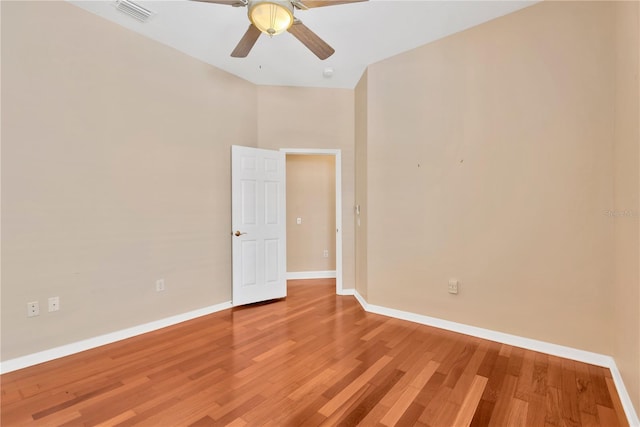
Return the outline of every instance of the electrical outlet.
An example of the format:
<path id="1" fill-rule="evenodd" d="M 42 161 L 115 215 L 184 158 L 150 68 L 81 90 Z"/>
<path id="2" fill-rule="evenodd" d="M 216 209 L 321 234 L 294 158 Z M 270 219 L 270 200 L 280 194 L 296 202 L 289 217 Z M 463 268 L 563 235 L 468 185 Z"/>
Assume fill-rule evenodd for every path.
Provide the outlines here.
<path id="1" fill-rule="evenodd" d="M 302 218 L 298 217 L 296 219 L 296 224 L 298 225 L 302 224 Z"/>
<path id="2" fill-rule="evenodd" d="M 455 279 L 449 279 L 448 286 L 448 292 L 451 294 L 458 294 L 458 281 Z"/>
<path id="3" fill-rule="evenodd" d="M 156 280 L 156 291 L 159 292 L 164 291 L 165 289 L 165 284 L 164 279 L 160 279 Z"/>
<path id="4" fill-rule="evenodd" d="M 27 316 L 30 317 L 34 317 L 39 315 L 39 303 L 38 301 L 34 301 L 32 302 L 28 302 L 27 305 Z"/>
<path id="5" fill-rule="evenodd" d="M 59 297 L 55 296 L 57 297 L 50 297 L 48 300 L 48 311 L 51 312 L 57 311 L 61 308 L 60 307 Z"/>
<path id="6" fill-rule="evenodd" d="M 328 258 L 329 254 L 329 252 L 326 248 L 323 252 L 323 256 L 324 258 Z"/>

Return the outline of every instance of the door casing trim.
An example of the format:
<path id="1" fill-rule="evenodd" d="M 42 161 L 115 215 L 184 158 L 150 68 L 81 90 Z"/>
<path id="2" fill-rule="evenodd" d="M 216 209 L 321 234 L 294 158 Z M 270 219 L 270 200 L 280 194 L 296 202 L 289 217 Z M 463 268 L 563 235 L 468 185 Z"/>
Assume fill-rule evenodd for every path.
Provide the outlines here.
<path id="1" fill-rule="evenodd" d="M 336 294 L 343 295 L 343 253 L 342 242 L 343 238 L 342 217 L 342 188 L 341 165 L 341 149 L 310 149 L 288 148 L 281 148 L 280 151 L 285 153 L 285 157 L 287 154 L 304 155 L 333 155 L 335 158 L 335 171 L 336 219 L 336 246 L 335 250 L 336 258 Z"/>

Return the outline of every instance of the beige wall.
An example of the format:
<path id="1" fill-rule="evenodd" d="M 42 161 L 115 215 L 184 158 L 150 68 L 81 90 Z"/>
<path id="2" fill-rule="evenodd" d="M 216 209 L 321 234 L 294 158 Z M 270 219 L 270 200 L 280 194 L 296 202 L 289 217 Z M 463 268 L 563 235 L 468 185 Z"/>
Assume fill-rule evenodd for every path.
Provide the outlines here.
<path id="1" fill-rule="evenodd" d="M 367 132 L 368 122 L 367 92 L 368 88 L 367 71 L 363 75 L 355 89 L 355 174 L 356 178 L 355 189 L 355 203 L 360 209 L 355 214 L 355 278 L 356 282 L 355 287 L 358 293 L 364 298 L 368 299 L 367 278 L 367 218 L 368 214 L 367 195 L 368 180 L 367 175 L 367 144 L 368 136 Z"/>
<path id="2" fill-rule="evenodd" d="M 335 257 L 336 235 L 335 155 L 301 155 L 287 154 L 286 159 L 287 186 L 286 191 L 287 217 L 287 272 L 331 271 L 336 269 Z M 297 218 L 301 218 L 301 224 L 297 224 Z M 326 249 L 328 256 L 323 257 Z"/>
<path id="3" fill-rule="evenodd" d="M 342 189 L 343 287 L 353 289 L 355 281 L 354 254 L 354 215 L 353 211 L 354 201 L 354 94 L 353 90 L 291 87 L 258 86 L 258 147 L 268 149 L 291 148 L 314 149 L 340 149 L 342 156 L 341 176 L 342 180 Z"/>
<path id="4" fill-rule="evenodd" d="M 2 354 L 4 360 L 230 300 L 230 144 L 255 145 L 257 116 L 255 86 L 64 2 L 2 2 Z M 39 300 L 41 316 L 26 318 L 26 302 Z M 46 313 L 47 297 L 60 296 L 60 312 Z M 167 291 L 155 293 L 155 279 L 165 278 Z"/>
<path id="5" fill-rule="evenodd" d="M 613 202 L 613 181 L 614 9 L 610 4 L 591 2 L 545 2 L 376 64 L 368 69 L 368 302 L 540 340 L 607 354 L 612 352 L 611 291 L 613 275 L 613 224 L 603 213 Z M 456 278 L 461 282 L 458 296 L 447 294 L 447 279 Z"/>
<path id="6" fill-rule="evenodd" d="M 615 339 L 613 353 L 637 412 L 640 413 L 640 276 L 639 225 L 640 217 L 639 154 L 640 134 L 639 129 L 640 111 L 639 107 L 640 89 L 638 80 L 639 62 L 640 7 L 638 2 L 618 2 L 616 12 L 616 62 L 617 68 L 616 77 L 615 132 L 614 163 L 615 161 L 613 215 L 608 218 L 615 228 L 615 252 L 614 332 L 611 334 Z"/>
<path id="7" fill-rule="evenodd" d="M 336 148 L 342 150 L 343 256 L 344 288 L 354 287 L 353 199 L 354 195 L 353 125 L 353 91 L 270 87 L 258 87 L 63 2 L 3 2 L 2 7 L 2 207 L 2 361 L 229 300 L 231 276 L 229 242 L 230 206 L 230 144 L 260 146 L 264 148 Z M 46 299 L 51 296 L 61 297 L 61 311 L 46 314 Z M 26 302 L 39 300 L 42 315 L 27 319 Z M 165 278 L 167 291 L 155 293 L 155 279 Z"/>

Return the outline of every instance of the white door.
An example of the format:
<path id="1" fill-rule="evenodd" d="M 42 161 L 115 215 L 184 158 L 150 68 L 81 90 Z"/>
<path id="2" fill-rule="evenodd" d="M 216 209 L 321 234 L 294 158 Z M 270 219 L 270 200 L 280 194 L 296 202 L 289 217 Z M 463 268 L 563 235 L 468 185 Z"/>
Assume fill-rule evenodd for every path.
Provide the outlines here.
<path id="1" fill-rule="evenodd" d="M 235 306 L 284 297 L 286 296 L 286 241 L 285 156 L 282 152 L 237 146 L 232 146 L 232 263 L 233 267 L 232 304 Z"/>

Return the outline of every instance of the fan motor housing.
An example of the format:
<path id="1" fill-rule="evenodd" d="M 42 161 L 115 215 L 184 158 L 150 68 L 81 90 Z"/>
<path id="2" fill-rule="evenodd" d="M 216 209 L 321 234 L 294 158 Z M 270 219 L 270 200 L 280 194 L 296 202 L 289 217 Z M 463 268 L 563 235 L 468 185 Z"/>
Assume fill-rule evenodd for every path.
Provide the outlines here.
<path id="1" fill-rule="evenodd" d="M 250 0 L 248 6 L 248 16 L 251 22 L 262 32 L 271 36 L 279 34 L 289 29 L 294 21 L 293 10 L 293 6 L 289 0 Z"/>

